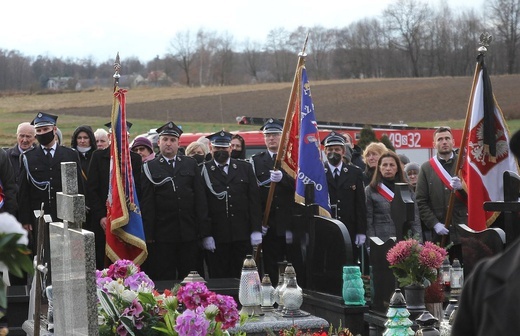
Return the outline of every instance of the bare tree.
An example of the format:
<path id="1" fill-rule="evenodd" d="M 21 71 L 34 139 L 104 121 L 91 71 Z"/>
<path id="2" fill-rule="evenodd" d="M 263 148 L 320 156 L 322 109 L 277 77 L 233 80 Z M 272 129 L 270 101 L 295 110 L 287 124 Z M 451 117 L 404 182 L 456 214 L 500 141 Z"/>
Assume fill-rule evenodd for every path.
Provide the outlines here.
<path id="1" fill-rule="evenodd" d="M 190 73 L 195 52 L 195 44 L 196 40 L 192 33 L 188 30 L 177 33 L 175 37 L 170 44 L 171 49 L 171 53 L 174 58 L 179 66 L 184 72 L 187 86 L 191 86 L 191 80 Z"/>
<path id="2" fill-rule="evenodd" d="M 274 75 L 277 82 L 286 82 L 292 80 L 293 70 L 290 65 L 294 65 L 295 56 L 293 52 L 291 52 L 290 35 L 288 31 L 283 28 L 278 28 L 271 30 L 268 34 L 266 48 L 268 53 L 272 56 L 272 60 L 274 64 Z"/>
<path id="3" fill-rule="evenodd" d="M 215 73 L 214 73 L 216 81 L 220 86 L 230 84 L 230 75 L 232 71 L 233 63 L 233 38 L 229 33 L 224 33 L 217 41 L 217 45 L 215 57 L 216 69 Z"/>
<path id="4" fill-rule="evenodd" d="M 492 24 L 497 29 L 498 37 L 502 39 L 506 49 L 507 61 L 507 72 L 510 74 L 514 73 L 516 62 L 516 55 L 518 48 L 520 37 L 520 0 L 493 0 L 489 2 L 490 13 L 489 17 Z"/>
<path id="5" fill-rule="evenodd" d="M 314 76 L 315 80 L 328 79 L 329 77 L 329 68 L 330 64 L 329 59 L 334 46 L 334 30 L 326 29 L 321 26 L 313 26 L 309 31 L 309 38 L 308 47 L 309 59 L 312 63 L 313 67 L 315 71 Z"/>
<path id="6" fill-rule="evenodd" d="M 261 56 L 260 45 L 257 43 L 246 40 L 245 45 L 243 52 L 245 64 L 249 75 L 252 77 L 255 82 L 258 82 L 258 76 L 260 57 Z"/>
<path id="7" fill-rule="evenodd" d="M 432 17 L 432 12 L 428 4 L 415 0 L 398 0 L 386 8 L 383 14 L 384 20 L 390 40 L 391 45 L 407 54 L 411 63 L 413 77 L 419 77 L 421 73 L 419 65 L 420 63 L 421 51 L 424 46 L 425 30 Z"/>

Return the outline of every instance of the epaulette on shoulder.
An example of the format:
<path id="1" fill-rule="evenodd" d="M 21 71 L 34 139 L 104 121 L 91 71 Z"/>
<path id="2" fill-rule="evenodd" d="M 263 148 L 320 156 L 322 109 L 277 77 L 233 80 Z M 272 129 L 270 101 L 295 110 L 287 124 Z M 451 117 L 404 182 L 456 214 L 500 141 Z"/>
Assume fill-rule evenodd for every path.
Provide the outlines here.
<path id="1" fill-rule="evenodd" d="M 251 157 L 253 158 L 257 156 L 260 156 L 266 154 L 266 152 L 264 151 L 260 152 L 258 152 L 252 155 Z"/>

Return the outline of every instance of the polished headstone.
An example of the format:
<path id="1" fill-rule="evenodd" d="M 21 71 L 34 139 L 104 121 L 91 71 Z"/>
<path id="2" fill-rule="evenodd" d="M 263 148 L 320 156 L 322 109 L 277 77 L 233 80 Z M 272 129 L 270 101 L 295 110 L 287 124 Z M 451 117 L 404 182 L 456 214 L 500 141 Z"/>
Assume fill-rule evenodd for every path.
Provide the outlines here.
<path id="1" fill-rule="evenodd" d="M 403 240 L 405 236 L 408 236 L 408 232 L 411 228 L 411 224 L 414 220 L 415 212 L 411 189 L 407 183 L 395 183 L 394 193 L 394 197 L 391 203 L 391 216 L 396 229 L 396 235 L 397 241 Z"/>
<path id="2" fill-rule="evenodd" d="M 459 233 L 461 242 L 464 265 L 463 264 L 464 272 L 466 277 L 470 274 L 477 262 L 484 258 L 490 257 L 502 252 L 504 248 L 506 240 L 506 234 L 501 228 L 489 228 L 482 231 L 476 231 L 463 224 L 459 224 L 456 226 Z"/>
<path id="3" fill-rule="evenodd" d="M 396 280 L 390 267 L 390 265 L 386 258 L 388 251 L 395 246 L 395 238 L 392 238 L 384 242 L 378 237 L 370 237 L 370 260 L 371 272 L 370 276 L 371 290 L 371 310 L 384 314 L 385 314 L 388 308 L 390 299 L 392 296 L 396 287 Z"/>
<path id="4" fill-rule="evenodd" d="M 308 255 L 310 267 L 311 285 L 308 289 L 314 290 L 335 295 L 342 296 L 343 278 L 343 266 L 350 265 L 354 265 L 352 250 L 352 245 L 349 233 L 344 224 L 338 220 L 315 215 L 314 236 L 314 248 L 311 249 L 312 253 Z"/>

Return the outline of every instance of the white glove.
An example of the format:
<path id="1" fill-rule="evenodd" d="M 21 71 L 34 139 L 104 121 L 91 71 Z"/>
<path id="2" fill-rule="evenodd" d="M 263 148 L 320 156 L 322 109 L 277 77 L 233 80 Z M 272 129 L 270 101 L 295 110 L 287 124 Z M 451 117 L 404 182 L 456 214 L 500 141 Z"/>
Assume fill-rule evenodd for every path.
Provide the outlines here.
<path id="1" fill-rule="evenodd" d="M 435 232 L 439 235 L 447 235 L 449 234 L 449 230 L 447 229 L 443 223 L 438 223 L 434 225 L 434 228 Z"/>
<path id="2" fill-rule="evenodd" d="M 356 234 L 355 243 L 357 247 L 359 247 L 365 243 L 366 239 L 366 235 L 362 234 Z"/>
<path id="3" fill-rule="evenodd" d="M 251 245 L 254 246 L 260 245 L 262 242 L 262 236 L 261 232 L 257 231 L 253 231 L 250 236 L 251 240 Z"/>
<path id="4" fill-rule="evenodd" d="M 272 182 L 280 182 L 283 176 L 283 174 L 281 170 L 270 170 L 270 178 Z"/>
<path id="5" fill-rule="evenodd" d="M 265 236 L 266 235 L 269 228 L 268 226 L 262 226 L 262 236 Z"/>
<path id="6" fill-rule="evenodd" d="M 452 176 L 450 182 L 450 186 L 455 190 L 459 190 L 463 189 L 461 180 L 460 179 L 458 176 Z"/>
<path id="7" fill-rule="evenodd" d="M 216 249 L 214 238 L 211 236 L 203 238 L 202 242 L 203 248 L 209 251 L 214 252 Z"/>
<path id="8" fill-rule="evenodd" d="M 285 233 L 286 240 L 286 244 L 292 244 L 293 240 L 293 236 L 292 231 L 288 230 L 286 230 Z"/>

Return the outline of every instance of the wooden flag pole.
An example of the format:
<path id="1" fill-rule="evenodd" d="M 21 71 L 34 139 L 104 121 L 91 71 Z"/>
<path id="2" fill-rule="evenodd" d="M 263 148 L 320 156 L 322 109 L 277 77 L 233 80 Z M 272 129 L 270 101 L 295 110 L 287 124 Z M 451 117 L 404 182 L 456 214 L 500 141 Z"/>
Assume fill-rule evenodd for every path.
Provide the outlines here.
<path id="1" fill-rule="evenodd" d="M 307 35 L 302 50 L 298 55 L 298 61 L 291 91 L 283 126 L 280 142 L 274 166 L 275 171 L 279 169 L 285 153 L 285 147 L 287 143 L 287 139 L 292 119 L 292 113 L 294 113 L 294 107 L 298 89 L 300 85 L 299 82 L 299 71 L 301 67 L 304 64 L 306 55 L 305 51 L 308 39 L 308 33 Z M 264 227 L 268 227 L 268 220 L 270 212 L 270 209 L 276 186 L 276 182 L 271 182 L 264 212 L 263 222 L 262 224 Z"/>
<path id="2" fill-rule="evenodd" d="M 298 55 L 298 61 L 292 86 L 289 100 L 284 121 L 279 147 L 273 169 L 278 170 L 284 157 L 288 134 L 290 128 L 289 126 L 292 121 L 292 115 L 294 112 L 295 101 L 297 96 L 297 92 L 300 85 L 299 82 L 299 71 L 301 67 L 304 64 L 306 55 L 305 52 L 309 34 L 307 33 L 302 50 Z M 264 211 L 262 226 L 267 228 L 271 205 L 276 186 L 276 182 L 271 182 L 269 191 Z M 258 265 L 259 259 L 259 255 L 261 251 L 261 245 L 259 245 L 255 253 L 255 260 Z"/>

